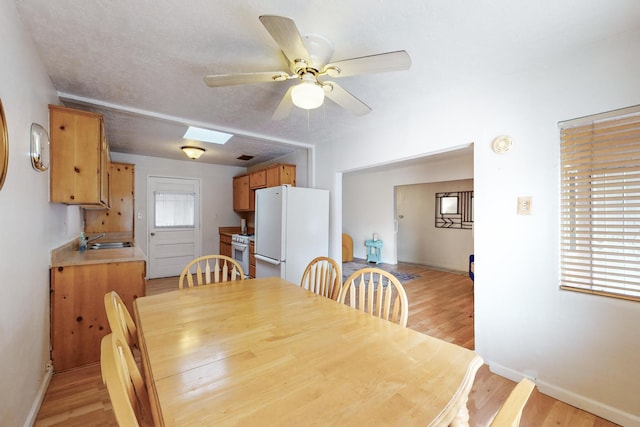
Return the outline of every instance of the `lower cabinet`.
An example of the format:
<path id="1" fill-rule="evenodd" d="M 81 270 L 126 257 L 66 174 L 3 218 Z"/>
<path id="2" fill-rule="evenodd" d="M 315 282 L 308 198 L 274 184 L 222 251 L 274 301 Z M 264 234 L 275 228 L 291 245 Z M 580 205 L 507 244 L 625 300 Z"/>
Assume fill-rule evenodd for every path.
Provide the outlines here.
<path id="1" fill-rule="evenodd" d="M 232 245 L 231 241 L 232 239 L 230 235 L 220 233 L 219 237 L 220 241 L 219 250 L 220 255 L 224 255 L 230 257 L 232 257 Z"/>
<path id="2" fill-rule="evenodd" d="M 104 306 L 104 295 L 113 290 L 118 293 L 133 317 L 133 300 L 145 295 L 145 261 L 133 261 L 131 262 L 111 263 L 55 267 L 51 268 L 51 319 L 52 355 L 54 371 L 59 372 L 100 361 L 100 343 L 103 336 L 111 332 L 108 323 Z"/>

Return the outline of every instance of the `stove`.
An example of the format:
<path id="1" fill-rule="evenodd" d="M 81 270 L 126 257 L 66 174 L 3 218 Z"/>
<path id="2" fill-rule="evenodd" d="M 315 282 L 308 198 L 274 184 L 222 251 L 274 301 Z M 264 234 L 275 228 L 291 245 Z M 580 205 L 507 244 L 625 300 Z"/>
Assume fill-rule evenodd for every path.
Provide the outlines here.
<path id="1" fill-rule="evenodd" d="M 254 235 L 233 234 L 231 238 L 232 254 L 232 258 L 238 262 L 242 268 L 244 273 L 245 278 L 249 276 L 249 270 L 250 242 L 254 239 Z"/>
<path id="2" fill-rule="evenodd" d="M 249 245 L 250 241 L 254 240 L 254 235 L 233 234 L 232 235 L 232 243 L 235 243 Z"/>

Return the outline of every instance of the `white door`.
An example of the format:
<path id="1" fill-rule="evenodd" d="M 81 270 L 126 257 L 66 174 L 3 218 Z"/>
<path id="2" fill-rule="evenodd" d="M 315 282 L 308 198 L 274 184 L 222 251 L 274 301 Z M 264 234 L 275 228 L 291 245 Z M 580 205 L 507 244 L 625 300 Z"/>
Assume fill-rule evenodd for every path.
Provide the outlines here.
<path id="1" fill-rule="evenodd" d="M 150 176 L 147 183 L 148 217 L 148 278 L 154 278 L 178 276 L 187 263 L 201 255 L 200 194 L 200 181 L 195 179 Z"/>
<path id="2" fill-rule="evenodd" d="M 424 259 L 424 248 L 428 241 L 427 236 L 428 222 L 430 217 L 428 214 L 428 204 L 429 200 L 424 191 L 424 186 L 418 185 L 404 185 L 395 187 L 395 215 L 397 235 L 397 260 L 401 262 L 418 263 Z"/>

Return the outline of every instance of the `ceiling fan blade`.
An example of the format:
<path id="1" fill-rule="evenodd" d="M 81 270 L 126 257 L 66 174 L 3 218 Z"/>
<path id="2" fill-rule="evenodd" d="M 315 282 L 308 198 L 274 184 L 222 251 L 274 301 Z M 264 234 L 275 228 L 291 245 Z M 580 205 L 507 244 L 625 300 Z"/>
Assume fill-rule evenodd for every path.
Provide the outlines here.
<path id="1" fill-rule="evenodd" d="M 211 75 L 204 76 L 204 80 L 207 85 L 211 87 L 216 87 L 236 85 L 259 83 L 285 80 L 289 78 L 288 74 L 282 71 L 276 71 L 272 72 L 240 73 L 233 74 Z"/>
<path id="2" fill-rule="evenodd" d="M 325 91 L 325 96 L 340 106 L 357 116 L 365 115 L 371 111 L 371 108 L 353 95 L 334 82 L 323 82 L 323 88 Z"/>
<path id="3" fill-rule="evenodd" d="M 280 120 L 288 117 L 293 107 L 293 101 L 292 103 L 291 93 L 295 85 L 292 85 L 287 91 L 283 97 L 280 103 L 274 112 L 272 116 L 272 120 Z"/>
<path id="4" fill-rule="evenodd" d="M 303 40 L 293 20 L 285 17 L 270 15 L 261 15 L 259 19 L 271 35 L 287 58 L 293 63 L 298 59 L 302 59 L 309 63 L 310 57 Z"/>
<path id="5" fill-rule="evenodd" d="M 411 64 L 411 58 L 405 50 L 390 52 L 367 56 L 349 59 L 328 64 L 322 72 L 332 77 L 343 77 L 362 74 L 405 70 L 410 68 Z"/>

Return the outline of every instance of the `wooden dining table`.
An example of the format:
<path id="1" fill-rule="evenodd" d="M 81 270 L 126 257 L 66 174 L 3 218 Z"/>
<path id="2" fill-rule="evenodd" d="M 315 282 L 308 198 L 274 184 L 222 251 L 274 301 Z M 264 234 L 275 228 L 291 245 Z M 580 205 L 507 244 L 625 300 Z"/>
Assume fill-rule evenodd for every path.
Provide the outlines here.
<path id="1" fill-rule="evenodd" d="M 365 425 L 422 426 L 468 426 L 467 399 L 482 360 L 475 352 L 381 319 L 313 293 L 280 278 L 262 278 L 202 286 L 138 298 L 134 307 L 146 384 L 149 391 L 152 414 L 156 425 L 175 426 L 239 425 L 246 426 L 361 426 Z"/>

